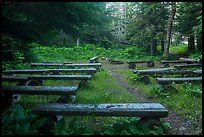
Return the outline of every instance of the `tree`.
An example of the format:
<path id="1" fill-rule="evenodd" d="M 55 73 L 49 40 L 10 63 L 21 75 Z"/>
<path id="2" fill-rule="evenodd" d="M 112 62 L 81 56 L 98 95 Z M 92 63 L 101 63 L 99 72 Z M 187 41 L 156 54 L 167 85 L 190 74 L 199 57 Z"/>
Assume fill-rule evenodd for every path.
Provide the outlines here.
<path id="1" fill-rule="evenodd" d="M 188 52 L 191 53 L 195 52 L 195 38 L 197 38 L 197 50 L 200 51 L 201 51 L 202 46 L 202 3 L 200 2 L 179 2 L 178 4 L 177 21 L 178 22 L 176 28 L 179 32 L 183 35 L 188 37 Z"/>
<path id="2" fill-rule="evenodd" d="M 128 16 L 127 35 L 127 39 L 139 45 L 144 46 L 149 49 L 150 55 L 156 55 L 157 49 L 157 44 L 160 40 L 162 45 L 165 33 L 165 24 L 167 19 L 168 13 L 167 14 L 166 4 L 162 2 L 141 2 L 139 3 L 133 3 L 129 4 L 127 8 L 128 10 Z"/>
<path id="3" fill-rule="evenodd" d="M 172 26 L 174 19 L 174 18 L 176 11 L 176 2 L 171 2 L 173 3 L 170 3 L 171 8 L 169 18 L 167 24 L 167 33 L 166 38 L 167 42 L 165 44 L 163 55 L 163 59 L 167 59 L 169 56 L 169 52 L 170 44 L 171 36 Z"/>

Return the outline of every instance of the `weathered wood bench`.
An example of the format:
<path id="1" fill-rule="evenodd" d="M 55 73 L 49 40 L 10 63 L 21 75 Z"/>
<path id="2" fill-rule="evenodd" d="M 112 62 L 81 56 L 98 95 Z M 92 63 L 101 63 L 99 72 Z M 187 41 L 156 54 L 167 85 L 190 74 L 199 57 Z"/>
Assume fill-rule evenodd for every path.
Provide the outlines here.
<path id="1" fill-rule="evenodd" d="M 158 118 L 163 117 L 167 117 L 168 113 L 168 109 L 167 111 L 161 104 L 157 103 L 128 103 L 108 104 L 62 104 L 54 103 L 51 103 L 47 104 L 42 104 L 36 105 L 33 109 L 32 107 L 32 112 L 38 114 L 45 114 L 62 115 L 66 115 L 71 116 L 69 115 L 80 116 L 116 116 L 135 117 L 154 117 Z"/>
<path id="2" fill-rule="evenodd" d="M 149 84 L 150 82 L 150 77 L 149 79 L 148 75 L 154 75 L 158 73 L 167 72 L 168 71 L 175 70 L 175 68 L 164 68 L 160 69 L 155 69 L 141 70 L 134 70 L 133 73 L 139 75 L 140 77 L 140 81 L 145 84 Z"/>
<path id="3" fill-rule="evenodd" d="M 170 84 L 175 84 L 173 83 L 178 84 L 182 84 L 188 82 L 193 83 L 197 83 L 202 82 L 202 77 L 187 77 L 183 78 L 156 78 L 157 83 L 159 84 L 163 92 L 164 90 L 165 92 L 168 90 L 165 90 L 170 88 L 169 85 Z"/>
<path id="4" fill-rule="evenodd" d="M 89 62 L 92 63 L 98 63 L 99 61 L 98 62 L 98 57 L 96 56 L 91 58 L 90 58 Z"/>
<path id="5" fill-rule="evenodd" d="M 129 69 L 135 69 L 137 63 L 147 63 L 147 67 L 154 67 L 155 63 L 154 65 L 154 61 L 150 60 L 143 60 L 139 61 L 130 61 L 126 62 L 129 64 Z"/>
<path id="6" fill-rule="evenodd" d="M 197 71 L 189 70 L 177 70 L 174 68 L 171 69 L 171 68 L 167 69 L 158 69 L 142 70 L 134 70 L 133 73 L 141 76 L 147 75 L 156 76 L 165 75 L 163 74 L 168 75 L 173 75 L 175 74 L 183 76 L 201 76 L 202 74 L 202 70 L 195 70 Z"/>
<path id="7" fill-rule="evenodd" d="M 156 78 L 157 83 L 160 84 L 174 84 L 172 83 L 180 84 L 186 82 L 192 82 L 190 83 L 197 82 L 202 82 L 202 77 L 187 77 L 185 78 Z"/>
<path id="8" fill-rule="evenodd" d="M 32 63 L 30 64 L 31 68 L 38 67 L 43 67 L 41 66 L 46 67 L 46 66 L 49 67 L 53 67 L 51 66 L 58 67 L 69 67 L 73 68 L 80 67 L 96 67 L 94 68 L 99 69 L 100 66 L 101 68 L 101 63 L 86 63 L 74 64 L 70 64 L 56 63 Z"/>
<path id="9" fill-rule="evenodd" d="M 63 64 L 74 64 L 71 62 L 63 62 Z M 45 63 L 59 63 L 57 62 L 42 62 Z"/>
<path id="10" fill-rule="evenodd" d="M 197 59 L 185 58 L 181 58 L 178 60 L 187 61 L 189 63 L 202 63 L 202 59 Z"/>
<path id="11" fill-rule="evenodd" d="M 92 75 L 42 75 L 26 76 L 8 76 L 2 75 L 2 80 L 5 81 L 15 82 L 19 82 L 18 85 L 25 85 L 30 86 L 35 85 L 35 86 L 39 85 L 37 86 L 42 86 L 43 84 L 43 80 L 80 80 L 80 85 L 85 85 L 83 84 L 87 83 L 87 80 L 91 80 L 92 79 Z"/>
<path id="12" fill-rule="evenodd" d="M 147 124 L 147 126 L 158 126 L 162 125 L 160 118 L 163 118 L 168 116 L 169 111 L 162 106 L 161 104 L 157 103 L 127 103 L 107 104 L 68 104 L 51 103 L 47 104 L 39 104 L 33 107 L 31 111 L 35 114 L 46 115 L 53 117 L 57 115 L 68 116 L 104 116 L 125 117 L 140 117 L 140 122 L 144 123 L 142 124 Z"/>
<path id="13" fill-rule="evenodd" d="M 96 73 L 96 68 L 81 68 L 79 69 L 33 69 L 17 70 L 5 70 L 1 72 L 4 74 L 28 74 L 43 73 L 56 73 L 54 74 L 58 73 L 63 72 L 61 73 L 65 72 L 68 73 L 66 72 L 73 73 L 84 73 L 91 74 Z"/>
<path id="14" fill-rule="evenodd" d="M 199 67 L 203 67 L 202 66 L 201 64 L 187 64 L 185 65 L 174 65 L 175 68 L 179 70 L 185 68 Z"/>
<path id="15" fill-rule="evenodd" d="M 142 75 L 146 75 L 158 73 L 163 73 L 171 71 L 176 70 L 175 68 L 157 68 L 159 69 L 154 69 L 140 70 L 133 70 L 134 75 L 135 74 Z"/>
<path id="16" fill-rule="evenodd" d="M 11 105 L 16 103 L 20 101 L 20 95 L 54 95 L 58 95 L 60 96 L 57 101 L 59 103 L 67 103 L 74 102 L 76 97 L 75 96 L 77 92 L 78 88 L 78 86 L 2 86 L 2 101 L 4 104 L 4 108 L 8 108 Z"/>
<path id="17" fill-rule="evenodd" d="M 170 67 L 170 65 L 168 64 L 173 63 L 193 63 L 185 60 L 162 60 L 159 62 L 163 65 L 159 68 L 163 68 Z"/>
<path id="18" fill-rule="evenodd" d="M 20 94 L 37 95 L 76 95 L 76 91 L 78 87 L 76 86 L 2 86 L 2 93 L 7 94 Z"/>

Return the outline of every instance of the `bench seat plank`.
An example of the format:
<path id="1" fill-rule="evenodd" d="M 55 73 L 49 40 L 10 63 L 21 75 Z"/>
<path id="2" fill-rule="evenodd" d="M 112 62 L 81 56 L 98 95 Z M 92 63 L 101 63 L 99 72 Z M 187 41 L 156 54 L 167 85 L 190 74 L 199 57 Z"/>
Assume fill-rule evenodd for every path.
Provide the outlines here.
<path id="1" fill-rule="evenodd" d="M 165 72 L 173 70 L 177 70 L 174 68 L 161 68 L 159 69 L 154 69 L 140 70 L 134 70 L 133 73 L 136 74 L 140 73 L 145 74 L 154 73 Z"/>
<path id="2" fill-rule="evenodd" d="M 1 73 L 6 74 L 28 74 L 37 73 L 52 72 L 68 72 L 83 73 L 96 73 L 96 68 L 84 68 L 82 69 L 33 69 L 17 70 L 5 70 Z"/>
<path id="3" fill-rule="evenodd" d="M 159 74 L 167 74 L 168 75 L 173 74 L 171 75 L 178 74 L 182 74 L 180 75 L 185 74 L 192 74 L 193 76 L 193 71 L 191 70 L 170 70 L 166 71 L 154 71 L 156 72 L 152 71 L 140 71 L 134 72 L 140 75 L 151 75 L 151 74 L 153 75 L 156 74 L 154 75 Z"/>
<path id="4" fill-rule="evenodd" d="M 32 109 L 33 113 L 42 114 L 64 115 L 85 116 L 90 116 L 94 115 L 101 116 L 116 116 L 135 117 L 166 117 L 168 114 L 168 110 L 165 109 L 161 104 L 157 103 L 132 103 L 104 104 L 62 104 L 54 103 L 50 103 L 48 104 L 39 104 L 37 105 Z"/>
<path id="5" fill-rule="evenodd" d="M 185 65 L 174 65 L 174 67 L 178 69 L 182 68 L 191 67 L 201 67 L 203 65 L 199 64 L 187 64 Z"/>
<path id="6" fill-rule="evenodd" d="M 32 63 L 30 64 L 31 68 L 33 66 L 58 66 L 73 67 L 94 67 L 101 66 L 101 63 L 88 63 L 74 64 L 69 64 L 57 63 L 59 64 L 53 63 Z"/>
<path id="7" fill-rule="evenodd" d="M 2 92 L 5 94 L 21 94 L 38 95 L 76 95 L 76 91 L 78 88 L 78 86 L 3 86 L 2 88 Z"/>
<path id="8" fill-rule="evenodd" d="M 189 63 L 189 61 L 183 60 L 162 60 L 159 62 L 163 64 L 166 63 Z"/>
<path id="9" fill-rule="evenodd" d="M 28 80 L 33 79 L 48 79 L 53 80 L 51 79 L 55 80 L 56 79 L 60 80 L 58 79 L 69 80 L 89 80 L 93 77 L 90 75 L 36 75 L 34 76 L 2 76 L 2 80 L 5 81 L 13 81 L 15 82 Z"/>
<path id="10" fill-rule="evenodd" d="M 200 81 L 201 82 L 202 81 L 202 77 L 187 77 L 183 78 L 156 78 L 157 83 L 160 84 L 170 84 L 174 82 L 174 83 L 178 83 L 191 82 L 199 82 Z"/>
<path id="11" fill-rule="evenodd" d="M 154 62 L 151 60 L 141 60 L 139 61 L 127 61 L 128 65 L 130 63 L 143 63 Z"/>

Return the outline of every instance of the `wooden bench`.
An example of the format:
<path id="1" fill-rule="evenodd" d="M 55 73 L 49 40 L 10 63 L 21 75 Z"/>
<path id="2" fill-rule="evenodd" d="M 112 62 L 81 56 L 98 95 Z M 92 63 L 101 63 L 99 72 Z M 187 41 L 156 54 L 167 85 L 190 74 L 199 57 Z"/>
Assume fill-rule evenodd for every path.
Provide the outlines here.
<path id="1" fill-rule="evenodd" d="M 2 93 L 7 94 L 20 94 L 37 95 L 76 95 L 76 90 L 79 88 L 76 86 L 2 86 Z"/>
<path id="2" fill-rule="evenodd" d="M 186 61 L 190 63 L 202 63 L 202 59 L 197 59 L 185 58 L 181 58 L 178 60 Z"/>
<path id="3" fill-rule="evenodd" d="M 153 70 L 153 69 L 151 70 L 134 70 L 133 73 L 141 76 L 148 75 L 156 76 L 165 75 L 163 74 L 168 75 L 173 75 L 175 74 L 185 76 L 198 76 L 202 75 L 202 70 L 195 70 L 197 71 L 189 70 L 183 70 L 169 69 L 163 70 L 157 69 Z"/>
<path id="4" fill-rule="evenodd" d="M 76 97 L 75 96 L 77 92 L 78 88 L 78 86 L 2 86 L 2 101 L 4 105 L 4 108 L 7 108 L 13 104 L 14 104 L 20 101 L 20 96 L 21 94 L 26 95 L 58 95 L 60 96 L 57 101 L 59 103 L 67 103 L 74 102 Z"/>
<path id="5" fill-rule="evenodd" d="M 32 112 L 36 114 L 44 114 L 61 115 L 65 115 L 72 116 L 70 115 L 79 116 L 116 116 L 135 117 L 150 117 L 152 118 L 157 117 L 155 118 L 167 117 L 168 113 L 168 109 L 167 111 L 161 104 L 157 103 L 128 103 L 108 104 L 70 104 L 49 103 L 45 104 L 39 104 L 32 108 Z"/>
<path id="6" fill-rule="evenodd" d="M 85 63 L 75 64 L 71 64 L 57 63 L 31 63 L 30 65 L 31 67 L 40 66 L 58 66 L 73 67 L 96 67 L 101 66 L 101 63 Z"/>
<path id="7" fill-rule="evenodd" d="M 162 106 L 161 104 L 157 103 L 126 103 L 106 104 L 72 104 L 52 103 L 46 104 L 39 104 L 33 107 L 32 109 L 32 113 L 36 114 L 45 115 L 52 117 L 57 116 L 55 115 L 70 116 L 104 116 L 125 117 L 140 117 L 140 122 L 143 124 L 147 124 L 147 126 L 158 126 L 162 125 L 160 118 L 163 118 L 168 116 L 169 111 Z M 54 123 L 57 120 L 53 119 Z"/>
<path id="8" fill-rule="evenodd" d="M 154 75 L 161 72 L 165 72 L 173 70 L 175 70 L 175 68 L 164 68 L 160 69 L 155 69 L 141 70 L 134 70 L 133 73 L 139 75 L 140 76 L 139 80 L 143 83 L 146 84 L 150 84 L 150 77 L 149 79 L 148 75 Z"/>
<path id="9" fill-rule="evenodd" d="M 62 72 L 77 73 L 84 73 L 91 74 L 96 73 L 96 68 L 83 68 L 79 69 L 33 69 L 17 70 L 5 70 L 1 72 L 4 74 L 28 74 L 43 73 L 54 73 L 54 74 Z"/>
<path id="10" fill-rule="evenodd" d="M 168 64 L 173 63 L 193 63 L 185 60 L 162 60 L 159 62 L 163 65 L 159 68 L 163 68 L 170 67 L 170 65 Z"/>
<path id="11" fill-rule="evenodd" d="M 63 64 L 74 64 L 71 62 L 63 62 Z M 57 62 L 42 62 L 45 63 L 59 63 Z"/>
<path id="12" fill-rule="evenodd" d="M 25 85 L 30 86 L 34 85 L 37 86 L 35 85 L 41 86 L 43 85 L 43 81 L 41 80 L 80 80 L 80 85 L 83 85 L 87 83 L 87 80 L 91 80 L 92 79 L 92 75 L 43 75 L 27 76 L 8 76 L 2 75 L 2 80 L 5 81 L 15 82 L 19 82 L 18 85 Z"/>
<path id="13" fill-rule="evenodd" d="M 187 77 L 185 78 L 156 78 L 157 83 L 160 84 L 174 84 L 172 83 L 180 84 L 186 82 L 192 82 L 190 83 L 197 82 L 202 82 L 202 77 Z"/>
<path id="14" fill-rule="evenodd" d="M 183 68 L 187 68 L 198 67 L 202 67 L 202 65 L 200 64 L 188 64 L 184 65 L 175 65 L 174 67 L 179 70 Z"/>
<path id="15" fill-rule="evenodd" d="M 130 61 L 126 62 L 129 64 L 129 69 L 135 69 L 137 63 L 147 63 L 147 67 L 154 67 L 155 63 L 154 65 L 154 61 L 150 60 L 145 60 L 141 61 Z"/>
<path id="16" fill-rule="evenodd" d="M 91 58 L 90 58 L 89 62 L 90 60 L 90 63 L 98 63 L 98 57 L 96 56 Z"/>

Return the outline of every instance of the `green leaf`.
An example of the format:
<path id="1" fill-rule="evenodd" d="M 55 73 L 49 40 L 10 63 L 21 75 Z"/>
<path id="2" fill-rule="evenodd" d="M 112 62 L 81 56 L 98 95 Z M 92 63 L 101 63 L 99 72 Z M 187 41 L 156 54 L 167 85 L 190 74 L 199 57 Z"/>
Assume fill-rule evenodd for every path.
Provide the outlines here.
<path id="1" fill-rule="evenodd" d="M 111 129 L 106 129 L 103 133 L 107 135 L 114 135 L 116 133 Z"/>
<path id="2" fill-rule="evenodd" d="M 163 134 L 163 130 L 161 126 L 157 128 L 156 132 L 159 134 Z"/>
<path id="3" fill-rule="evenodd" d="M 145 133 L 141 130 L 139 130 L 138 135 L 145 135 Z"/>
<path id="4" fill-rule="evenodd" d="M 167 122 L 162 124 L 164 125 L 162 126 L 170 128 L 171 127 L 170 123 Z"/>
<path id="5" fill-rule="evenodd" d="M 69 135 L 65 130 L 61 129 L 59 131 L 58 129 L 55 133 L 55 135 Z"/>
<path id="6" fill-rule="evenodd" d="M 152 130 L 151 130 L 147 133 L 149 134 L 150 133 L 154 135 L 158 135 L 156 131 Z"/>
<path id="7" fill-rule="evenodd" d="M 145 134 L 147 134 L 150 130 L 146 125 L 142 125 L 142 128 Z"/>
<path id="8" fill-rule="evenodd" d="M 46 118 L 42 118 L 35 121 L 35 122 L 31 124 L 31 129 L 36 129 L 43 125 L 43 123 L 44 125 L 47 119 Z"/>
<path id="9" fill-rule="evenodd" d="M 136 135 L 137 133 L 138 135 L 138 130 L 135 125 L 131 124 L 129 124 L 128 127 L 131 132 Z"/>
<path id="10" fill-rule="evenodd" d="M 130 133 L 126 130 L 125 129 L 121 131 L 121 135 L 131 135 L 131 133 Z"/>

